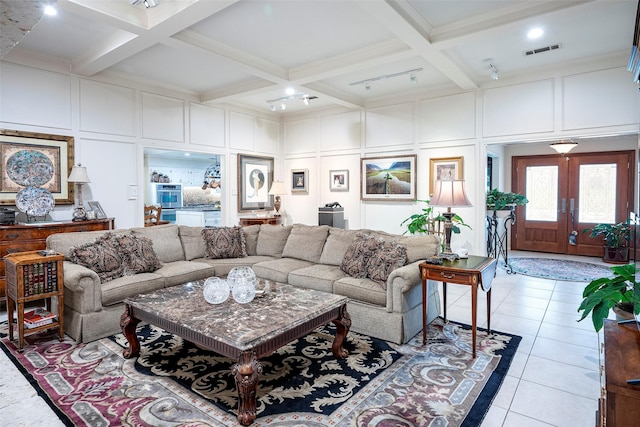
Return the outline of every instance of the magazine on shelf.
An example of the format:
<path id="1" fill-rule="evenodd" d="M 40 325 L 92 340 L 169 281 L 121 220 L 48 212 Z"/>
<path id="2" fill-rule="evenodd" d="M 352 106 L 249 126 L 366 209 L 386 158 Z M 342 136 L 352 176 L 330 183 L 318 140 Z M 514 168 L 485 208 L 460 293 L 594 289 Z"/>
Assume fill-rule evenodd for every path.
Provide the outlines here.
<path id="1" fill-rule="evenodd" d="M 46 310 L 42 308 L 36 308 L 38 309 L 31 310 L 24 313 L 24 324 L 27 329 L 31 329 L 50 324 L 56 319 L 57 315 Z"/>

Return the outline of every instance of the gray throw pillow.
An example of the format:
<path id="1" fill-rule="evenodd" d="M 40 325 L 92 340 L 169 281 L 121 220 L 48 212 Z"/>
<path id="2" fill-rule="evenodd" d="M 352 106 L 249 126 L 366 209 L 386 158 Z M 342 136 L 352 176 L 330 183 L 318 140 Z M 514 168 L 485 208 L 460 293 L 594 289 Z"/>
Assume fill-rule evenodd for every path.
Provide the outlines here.
<path id="1" fill-rule="evenodd" d="M 232 227 L 206 228 L 202 230 L 202 235 L 205 245 L 205 258 L 215 259 L 228 258 L 239 258 L 247 256 L 246 249 L 246 240 L 242 228 L 238 226 Z"/>
<path id="2" fill-rule="evenodd" d="M 123 262 L 124 270 L 124 275 L 132 275 L 140 273 L 156 271 L 163 266 L 154 250 L 152 241 L 148 238 L 143 236 L 132 234 L 118 235 L 115 239 L 119 247 Z"/>
<path id="3" fill-rule="evenodd" d="M 382 243 L 382 239 L 377 239 L 371 236 L 362 233 L 358 233 L 355 240 L 348 247 L 343 259 L 341 266 L 341 270 L 347 274 L 355 278 L 367 278 L 367 265 L 371 257 L 377 248 Z"/>
<path id="4" fill-rule="evenodd" d="M 384 289 L 388 288 L 386 282 L 391 272 L 396 269 L 405 265 L 407 261 L 407 247 L 394 241 L 384 241 L 371 256 L 367 265 L 367 277 L 381 285 Z"/>
<path id="5" fill-rule="evenodd" d="M 124 266 L 120 254 L 120 249 L 112 233 L 106 233 L 93 242 L 88 243 L 73 247 L 70 251 L 70 258 L 72 262 L 86 267 L 97 273 L 102 283 L 104 283 L 124 275 Z"/>

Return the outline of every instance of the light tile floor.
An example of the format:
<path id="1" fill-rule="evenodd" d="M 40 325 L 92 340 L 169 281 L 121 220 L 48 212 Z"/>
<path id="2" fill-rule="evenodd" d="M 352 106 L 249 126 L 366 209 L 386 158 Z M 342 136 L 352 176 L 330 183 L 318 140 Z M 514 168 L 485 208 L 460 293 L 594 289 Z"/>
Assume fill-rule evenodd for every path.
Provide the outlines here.
<path id="1" fill-rule="evenodd" d="M 589 319 L 579 323 L 577 310 L 585 283 L 547 280 L 520 275 L 509 275 L 500 267 L 493 283 L 491 315 L 491 329 L 521 335 L 522 340 L 509 372 L 481 427 L 540 427 L 544 426 L 581 427 L 594 425 L 600 384 L 599 373 L 600 359 L 598 335 L 594 331 Z M 63 425 L 4 354 L 0 351 L 0 426 L 59 426 Z M 450 284 L 448 288 L 448 319 L 470 324 L 470 287 Z M 486 328 L 486 301 L 484 293 L 479 293 L 478 325 Z M 552 255 L 511 252 L 510 256 L 558 257 Z M 597 258 L 565 257 L 569 259 L 600 263 Z M 0 312 L 0 320 L 6 320 L 6 312 Z"/>

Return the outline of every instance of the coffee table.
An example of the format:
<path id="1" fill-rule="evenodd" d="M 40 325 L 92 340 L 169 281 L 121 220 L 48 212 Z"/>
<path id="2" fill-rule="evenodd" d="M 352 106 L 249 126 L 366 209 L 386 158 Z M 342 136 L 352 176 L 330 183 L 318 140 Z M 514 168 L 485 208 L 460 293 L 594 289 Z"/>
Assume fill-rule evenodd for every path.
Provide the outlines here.
<path id="1" fill-rule="evenodd" d="M 171 287 L 125 299 L 126 309 L 121 318 L 120 325 L 129 344 L 123 353 L 125 358 L 137 357 L 140 353 L 140 343 L 136 333 L 136 326 L 141 321 L 152 324 L 217 353 L 238 360 L 232 369 L 239 397 L 238 418 L 241 425 L 250 425 L 256 419 L 256 402 L 258 378 L 263 369 L 259 359 L 292 341 L 305 335 L 322 325 L 332 322 L 336 325 L 336 334 L 332 346 L 332 352 L 336 358 L 347 358 L 348 352 L 342 345 L 352 322 L 346 308 L 348 298 L 341 296 L 279 283 L 271 284 L 271 291 L 247 304 L 239 304 L 230 296 L 228 300 L 218 305 L 207 304 L 203 296 L 203 280 Z"/>

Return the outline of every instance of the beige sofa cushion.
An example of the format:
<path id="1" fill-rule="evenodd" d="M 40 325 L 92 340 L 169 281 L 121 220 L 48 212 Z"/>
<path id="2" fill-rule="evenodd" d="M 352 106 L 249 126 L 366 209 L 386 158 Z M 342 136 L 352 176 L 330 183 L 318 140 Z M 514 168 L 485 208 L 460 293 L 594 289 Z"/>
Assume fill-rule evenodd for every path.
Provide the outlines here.
<path id="1" fill-rule="evenodd" d="M 245 236 L 246 246 L 246 251 L 248 256 L 252 256 L 257 255 L 257 244 L 259 232 L 261 227 L 258 223 L 257 225 L 246 226 L 242 228 Z"/>
<path id="2" fill-rule="evenodd" d="M 415 235 L 411 236 L 394 236 L 394 241 L 407 247 L 407 263 L 411 263 L 420 260 L 424 260 L 437 254 L 439 239 L 436 235 Z"/>
<path id="3" fill-rule="evenodd" d="M 282 226 L 265 224 L 261 224 L 256 247 L 256 255 L 267 256 L 281 257 L 286 243 L 293 226 Z"/>
<path id="4" fill-rule="evenodd" d="M 348 276 L 335 281 L 333 287 L 333 293 L 337 295 L 342 295 L 354 300 L 368 303 L 384 307 L 386 306 L 386 299 L 387 291 L 383 289 L 378 283 L 366 278 L 356 278 Z"/>
<path id="5" fill-rule="evenodd" d="M 311 262 L 292 258 L 279 258 L 274 260 L 266 261 L 254 264 L 252 268 L 257 277 L 284 283 L 288 283 L 288 277 L 290 272 L 313 265 Z"/>
<path id="6" fill-rule="evenodd" d="M 185 260 L 189 261 L 195 259 L 203 258 L 205 255 L 205 244 L 201 234 L 204 227 L 193 227 L 180 225 L 179 228 L 179 233 L 180 239 L 184 253 Z"/>
<path id="7" fill-rule="evenodd" d="M 98 231 L 78 232 L 64 233 L 60 233 L 49 235 L 46 239 L 46 248 L 53 250 L 64 255 L 66 260 L 70 260 L 71 250 L 74 247 L 89 243 L 95 242 L 97 238 L 109 232 L 105 230 Z M 123 232 L 121 229 L 117 231 L 113 231 L 112 233 L 117 234 Z"/>
<path id="8" fill-rule="evenodd" d="M 288 276 L 288 283 L 292 285 L 304 288 L 317 290 L 329 293 L 333 293 L 333 284 L 335 280 L 348 276 L 337 266 L 322 264 L 315 264 L 310 266 L 291 271 Z"/>
<path id="9" fill-rule="evenodd" d="M 319 262 L 329 231 L 329 226 L 325 225 L 317 226 L 311 226 L 299 224 L 294 224 L 293 226 L 282 253 L 282 257 L 287 257 L 300 259 L 316 263 Z"/>
<path id="10" fill-rule="evenodd" d="M 175 261 L 186 260 L 179 235 L 179 226 L 171 224 L 168 225 L 162 225 L 147 227 L 133 228 L 132 231 L 137 234 L 150 238 L 153 243 L 153 248 L 162 263 L 166 263 Z"/>
<path id="11" fill-rule="evenodd" d="M 319 262 L 323 264 L 338 266 L 341 265 L 345 254 L 348 248 L 355 239 L 358 232 L 358 230 L 346 230 L 334 227 L 330 227 L 327 239 L 322 251 Z"/>

